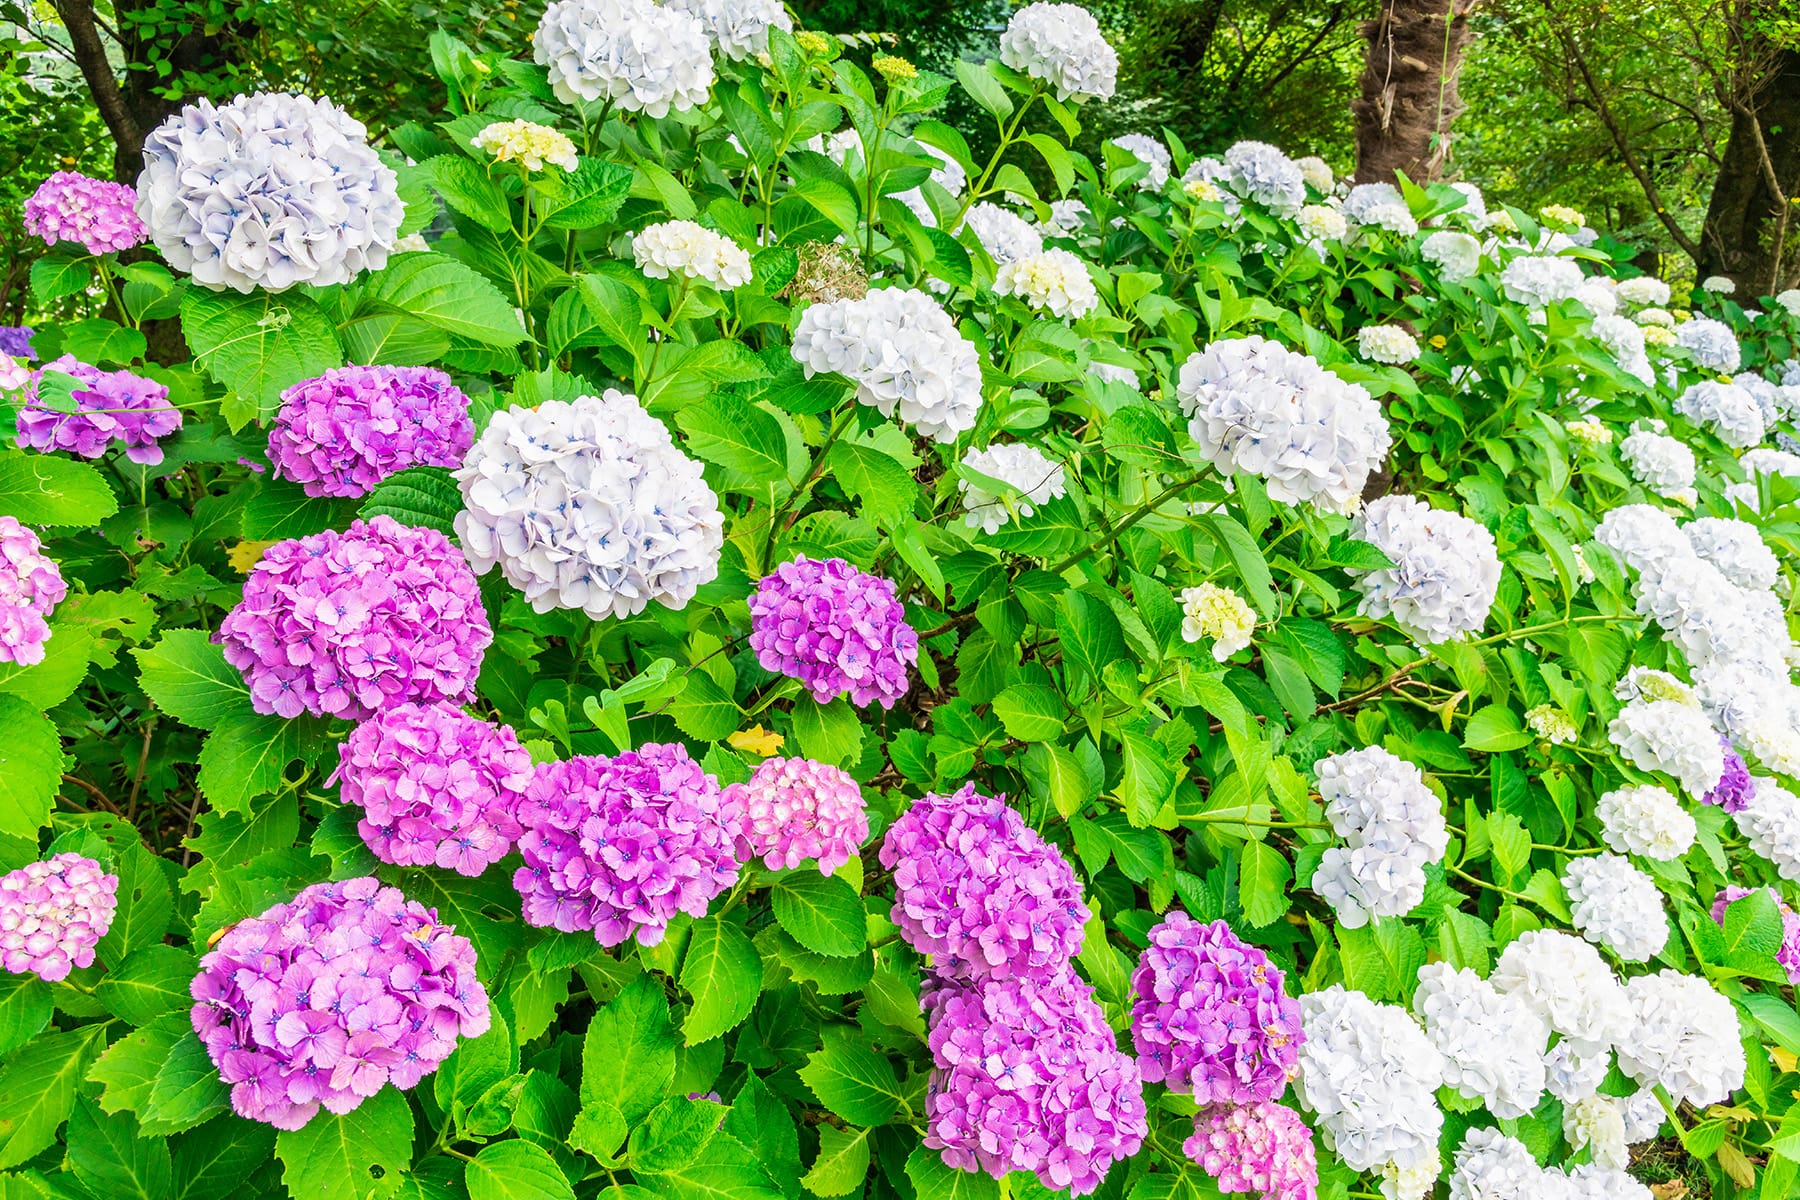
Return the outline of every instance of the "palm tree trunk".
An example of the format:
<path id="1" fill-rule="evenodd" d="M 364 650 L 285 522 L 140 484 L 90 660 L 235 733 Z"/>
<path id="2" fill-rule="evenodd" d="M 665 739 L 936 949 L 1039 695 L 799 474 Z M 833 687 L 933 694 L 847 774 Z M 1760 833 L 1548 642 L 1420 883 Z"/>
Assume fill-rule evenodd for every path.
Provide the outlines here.
<path id="1" fill-rule="evenodd" d="M 1457 89 L 1457 79 L 1465 52 L 1474 38 L 1467 19 L 1478 0 L 1382 0 L 1381 14 L 1361 27 L 1368 45 L 1360 92 L 1352 107 L 1356 123 L 1358 162 L 1356 182 L 1391 182 L 1399 171 L 1416 180 L 1438 178 L 1451 153 L 1450 125 L 1463 108 Z"/>

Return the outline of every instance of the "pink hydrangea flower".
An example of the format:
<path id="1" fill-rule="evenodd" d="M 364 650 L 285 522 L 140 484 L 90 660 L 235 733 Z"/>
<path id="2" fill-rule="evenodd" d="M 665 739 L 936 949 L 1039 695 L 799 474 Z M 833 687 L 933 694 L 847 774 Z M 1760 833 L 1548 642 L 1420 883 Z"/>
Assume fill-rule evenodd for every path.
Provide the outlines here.
<path id="1" fill-rule="evenodd" d="M 800 680 L 821 704 L 847 692 L 859 707 L 877 701 L 889 709 L 908 691 L 907 667 L 917 662 L 917 634 L 904 620 L 904 608 L 891 581 L 860 571 L 842 559 L 814 560 L 802 557 L 781 565 L 762 579 L 750 602 L 752 620 L 751 645 L 764 668 Z"/>
<path id="2" fill-rule="evenodd" d="M 42 451 L 68 451 L 88 459 L 101 457 L 115 441 L 124 443 L 126 457 L 136 463 L 152 465 L 162 462 L 164 454 L 157 440 L 182 428 L 182 414 L 168 402 L 168 387 L 124 370 L 104 371 L 65 355 L 35 371 L 25 389 L 22 407 L 15 420 L 19 445 Z M 72 391 L 77 411 L 67 414 L 44 406 L 38 398 L 45 371 L 73 376 L 81 385 Z"/>
<path id="3" fill-rule="evenodd" d="M 334 1113 L 349 1113 L 388 1082 L 406 1090 L 434 1071 L 462 1037 L 479 1037 L 490 1027 L 489 999 L 476 974 L 476 954 L 469 940 L 438 921 L 437 914 L 370 876 L 310 886 L 288 902 L 231 927 L 205 957 L 191 986 L 193 1026 L 230 1091 L 238 1115 L 292 1131 L 305 1125 L 321 1106 Z"/>
<path id="4" fill-rule="evenodd" d="M 816 859 L 822 874 L 829 875 L 856 855 L 869 835 L 865 801 L 854 779 L 837 767 L 805 759 L 772 757 L 760 763 L 750 781 L 725 788 L 726 800 L 742 814 L 741 857 L 761 857 L 769 870 L 792 868 L 809 859 Z"/>
<path id="5" fill-rule="evenodd" d="M 353 522 L 345 532 L 327 531 L 271 545 L 246 581 L 242 600 L 226 617 L 214 639 L 223 646 L 226 660 L 246 674 L 255 711 L 293 717 L 303 712 L 361 720 L 385 708 L 416 701 L 469 699 L 492 633 L 480 600 L 476 578 L 461 554 L 437 531 L 405 526 L 384 515 Z"/>
<path id="6" fill-rule="evenodd" d="M 383 710 L 359 724 L 339 746 L 339 766 L 333 778 L 340 783 L 342 800 L 365 810 L 357 828 L 366 843 L 380 860 L 403 865 L 434 866 L 474 877 L 506 855 L 521 831 L 515 813 L 532 774 L 532 759 L 509 728 L 498 727 L 468 715 L 449 702 L 410 703 Z"/>
<path id="7" fill-rule="evenodd" d="M 1222 1193 L 1258 1193 L 1266 1200 L 1316 1200 L 1318 1185 L 1317 1157 L 1310 1130 L 1295 1111 L 1279 1104 L 1267 1101 L 1235 1106 L 1216 1106 L 1202 1110 L 1194 1119 L 1194 1132 L 1183 1144 L 1184 1153 L 1216 1180 Z"/>
<path id="8" fill-rule="evenodd" d="M 137 191 L 129 186 L 88 177 L 76 172 L 58 171 L 43 181 L 24 205 L 24 220 L 27 231 L 53 246 L 62 241 L 79 243 L 93 256 L 130 249 L 148 240 L 148 231 L 136 212 Z"/>
<path id="9" fill-rule="evenodd" d="M 428 367 L 381 366 L 340 367 L 286 389 L 269 435 L 269 455 L 277 476 L 300 483 L 309 496 L 361 497 L 388 475 L 412 466 L 458 467 L 474 441 L 475 426 L 469 415 L 469 399 L 443 371 Z"/>
<path id="10" fill-rule="evenodd" d="M 41 553 L 41 543 L 36 533 L 9 515 L 0 515 L 0 661 L 30 665 L 44 661 L 45 645 L 51 633 L 47 620 L 55 605 L 64 598 L 68 590 L 56 563 Z"/>
<path id="11" fill-rule="evenodd" d="M 118 877 L 105 871 L 98 862 L 74 853 L 61 853 L 49 860 L 29 863 L 0 877 L 0 967 L 13 974 L 33 973 L 52 983 L 66 978 L 73 969 L 92 966 L 97 943 L 109 930 L 115 915 Z"/>

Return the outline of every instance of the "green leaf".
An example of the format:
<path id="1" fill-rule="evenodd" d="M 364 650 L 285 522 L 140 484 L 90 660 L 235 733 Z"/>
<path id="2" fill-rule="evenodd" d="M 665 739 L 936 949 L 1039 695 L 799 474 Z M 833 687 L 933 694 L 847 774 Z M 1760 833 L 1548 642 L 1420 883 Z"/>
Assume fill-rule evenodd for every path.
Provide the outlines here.
<path id="1" fill-rule="evenodd" d="M 794 734 L 805 757 L 839 767 L 849 766 L 860 757 L 863 734 L 863 729 L 855 710 L 846 698 L 840 697 L 827 704 L 820 704 L 804 696 L 796 701 L 792 716 Z"/>
<path id="2" fill-rule="evenodd" d="M 554 1159 L 542 1148 L 530 1142 L 518 1139 L 510 1139 L 485 1146 L 466 1167 L 465 1180 L 470 1200 L 574 1200 L 574 1190 Z"/>
<path id="3" fill-rule="evenodd" d="M 100 1106 L 107 1112 L 140 1111 L 147 1105 L 156 1077 L 177 1041 L 191 1032 L 191 1024 L 184 1014 L 170 1014 L 150 1025 L 133 1031 L 116 1041 L 99 1056 L 87 1073 L 87 1079 L 102 1086 Z"/>
<path id="4" fill-rule="evenodd" d="M 344 363 L 343 353 L 331 321 L 315 301 L 299 292 L 241 294 L 195 287 L 188 290 L 182 301 L 182 328 L 197 365 L 237 395 L 237 403 L 227 402 L 226 413 L 234 431 L 251 418 L 268 419 L 277 411 L 283 389 Z"/>
<path id="5" fill-rule="evenodd" d="M 812 1166 L 800 1182 L 816 1196 L 827 1198 L 842 1196 L 861 1188 L 869 1170 L 870 1156 L 868 1141 L 869 1131 L 865 1129 L 844 1130 L 824 1124 L 820 1129 L 820 1148 Z"/>
<path id="6" fill-rule="evenodd" d="M 712 1101 L 678 1097 L 663 1101 L 630 1136 L 629 1157 L 634 1171 L 661 1174 L 676 1170 L 702 1153 L 723 1122 L 723 1106 Z"/>
<path id="7" fill-rule="evenodd" d="M 1532 735 L 1524 730 L 1520 716 L 1510 708 L 1500 705 L 1489 705 L 1474 711 L 1466 724 L 1463 741 L 1465 747 L 1479 751 L 1493 753 L 1519 749 L 1532 743 Z"/>
<path id="8" fill-rule="evenodd" d="M 0 1056 L 7 1055 L 37 1035 L 47 1026 L 53 1011 L 50 986 L 33 974 L 8 974 L 0 976 Z"/>
<path id="9" fill-rule="evenodd" d="M 1058 623 L 1065 664 L 1077 669 L 1098 684 L 1104 665 L 1125 658 L 1125 646 L 1118 619 L 1104 603 L 1080 591 L 1068 589 L 1058 597 L 1059 614 Z"/>
<path id="10" fill-rule="evenodd" d="M 47 454 L 0 450 L 0 515 L 10 516 L 32 527 L 95 526 L 118 511 L 118 503 L 107 480 L 94 465 Z"/>
<path id="11" fill-rule="evenodd" d="M 959 58 L 954 66 L 957 78 L 975 101 L 999 123 L 1004 123 L 1013 111 L 1013 105 L 1004 88 L 987 64 L 978 64 Z"/>
<path id="12" fill-rule="evenodd" d="M 463 153 L 437 155 L 421 164 L 428 178 L 450 207 L 485 228 L 497 232 L 507 231 L 512 223 L 510 202 L 503 188 L 483 167 Z"/>
<path id="13" fill-rule="evenodd" d="M 822 1048 L 809 1057 L 807 1065 L 799 1070 L 800 1077 L 829 1110 L 846 1121 L 865 1126 L 878 1126 L 895 1119 L 904 1105 L 903 1094 L 891 1063 L 868 1043 L 859 1030 L 834 1024 L 824 1030 Z"/>
<path id="14" fill-rule="evenodd" d="M 30 295 L 37 306 L 48 306 L 64 298 L 81 292 L 88 286 L 91 275 L 88 258 L 72 253 L 65 247 L 59 246 L 31 262 L 29 274 Z"/>
<path id="15" fill-rule="evenodd" d="M 622 282 L 602 274 L 583 274 L 577 278 L 577 289 L 596 327 L 613 343 L 631 352 L 635 361 L 644 340 L 641 302 L 638 294 Z"/>
<path id="16" fill-rule="evenodd" d="M 1239 892 L 1245 920 L 1253 927 L 1266 926 L 1284 915 L 1290 906 L 1286 889 L 1292 877 L 1291 867 L 1283 854 L 1262 842 L 1248 841 L 1244 845 L 1239 875 Z"/>
<path id="17" fill-rule="evenodd" d="M 640 974 L 590 1021 L 583 1047 L 580 1098 L 583 1105 L 602 1100 L 614 1104 L 630 1123 L 644 1117 L 661 1099 L 674 1074 L 676 1041 L 665 996 L 652 976 Z"/>
<path id="18" fill-rule="evenodd" d="M 606 1165 L 615 1165 L 615 1154 L 625 1142 L 628 1134 L 628 1125 L 616 1106 L 605 1101 L 595 1101 L 582 1108 L 577 1114 L 568 1137 L 571 1146 L 592 1156 Z"/>
<path id="19" fill-rule="evenodd" d="M 472 267 L 440 253 L 410 252 L 392 256 L 386 269 L 371 279 L 364 289 L 362 305 L 379 306 L 408 314 L 446 332 L 484 345 L 510 347 L 528 339 L 527 333 L 513 307 L 496 286 Z"/>
<path id="20" fill-rule="evenodd" d="M 827 476 L 835 480 L 852 496 L 861 502 L 862 514 L 890 531 L 901 518 L 910 513 L 918 493 L 918 487 L 910 472 L 897 461 L 881 450 L 863 443 L 839 441 L 826 453 Z"/>
<path id="21" fill-rule="evenodd" d="M 580 157 L 576 171 L 552 176 L 562 187 L 553 189 L 540 188 L 534 203 L 534 212 L 546 229 L 589 229 L 610 221 L 630 192 L 634 174 L 628 167 L 598 158 Z"/>
<path id="22" fill-rule="evenodd" d="M 0 1067 L 0 1169 L 17 1167 L 53 1144 L 57 1129 L 67 1120 L 75 1104 L 78 1085 L 105 1044 L 105 1025 L 91 1024 L 66 1033 L 49 1033 L 29 1042 Z"/>
<path id="23" fill-rule="evenodd" d="M 642 1179 L 648 1194 L 667 1200 L 782 1200 L 783 1193 L 746 1146 L 731 1134 L 720 1132 L 712 1136 L 698 1155 L 664 1173 L 645 1173 Z M 600 1200 L 620 1200 L 603 1192 Z"/>
<path id="24" fill-rule="evenodd" d="M 134 951 L 104 977 L 96 987 L 96 993 L 112 1013 L 139 1027 L 168 1012 L 187 1009 L 193 1004 L 189 988 L 198 968 L 196 956 L 188 950 L 161 944 L 151 944 Z"/>
<path id="25" fill-rule="evenodd" d="M 276 1154 L 283 1164 L 283 1181 L 295 1200 L 363 1200 L 392 1189 L 394 1181 L 411 1162 L 414 1117 L 405 1096 L 396 1088 L 384 1087 L 344 1116 L 321 1110 L 299 1131 L 283 1131 L 277 1136 Z"/>
<path id="26" fill-rule="evenodd" d="M 1520 872 L 1528 863 L 1531 851 L 1531 835 L 1517 816 L 1508 812 L 1490 812 L 1486 819 L 1491 846 L 1490 852 L 1493 860 L 1505 877 L 1510 878 Z"/>
<path id="27" fill-rule="evenodd" d="M 1233 518 L 1222 513 L 1214 513 L 1198 519 L 1230 557 L 1244 586 L 1248 599 L 1264 619 L 1274 620 L 1280 612 L 1272 588 L 1272 577 L 1261 547 L 1247 530 Z"/>
<path id="28" fill-rule="evenodd" d="M 741 490 L 756 496 L 768 496 L 770 485 L 785 483 L 787 472 L 787 441 L 780 424 L 773 415 L 744 400 L 716 391 L 699 404 L 686 407 L 677 414 L 676 421 L 688 436 L 688 448 L 702 459 L 725 468 Z"/>
<path id="29" fill-rule="evenodd" d="M 462 492 L 448 469 L 430 466 L 407 468 L 384 479 L 363 500 L 357 515 L 365 519 L 386 514 L 405 525 L 434 529 L 448 536 L 454 536 L 454 518 L 463 508 Z"/>
<path id="30" fill-rule="evenodd" d="M 173 1166 L 176 1194 L 183 1200 L 227 1200 L 240 1194 L 247 1178 L 272 1158 L 276 1133 L 272 1128 L 255 1122 L 211 1122 L 176 1139 L 173 1156 Z"/>
<path id="31" fill-rule="evenodd" d="M 139 1108 L 142 1130 L 148 1136 L 160 1136 L 183 1131 L 201 1124 L 226 1108 L 230 1093 L 204 1046 L 190 1028 L 176 1039 L 158 1070 L 146 1100 Z"/>
<path id="32" fill-rule="evenodd" d="M 684 1043 L 691 1046 L 706 1042 L 739 1025 L 751 1013 L 761 988 L 763 965 L 755 946 L 739 927 L 716 915 L 694 921 L 681 974 L 681 982 L 694 999 L 682 1027 Z"/>
<path id="33" fill-rule="evenodd" d="M 283 788 L 287 765 L 297 758 L 313 758 L 326 744 L 324 719 L 307 716 L 290 719 L 261 714 L 237 714 L 225 718 L 207 737 L 198 758 L 200 788 L 214 811 L 249 813 L 252 799 Z"/>
<path id="34" fill-rule="evenodd" d="M 240 673 L 225 661 L 223 650 L 203 630 L 175 629 L 166 631 L 154 646 L 132 651 L 140 663 L 140 685 L 160 710 L 194 727 L 208 731 L 221 727 L 228 718 L 252 715 L 249 687 Z"/>
<path id="35" fill-rule="evenodd" d="M 50 818 L 52 803 L 60 787 L 64 758 L 58 731 L 48 718 L 17 696 L 0 694 L 0 728 L 6 729 L 6 737 L 0 739 L 0 833 L 33 840 Z"/>
<path id="36" fill-rule="evenodd" d="M 1066 709 L 1061 697 L 1054 688 L 1042 685 L 1021 683 L 1009 687 L 993 699 L 992 708 L 995 716 L 999 718 L 1008 735 L 1024 742 L 1050 742 L 1063 734 Z"/>
<path id="37" fill-rule="evenodd" d="M 921 1144 L 914 1148 L 905 1162 L 905 1173 L 914 1186 L 918 1200 L 1000 1200 L 999 1182 L 985 1173 L 961 1171 L 944 1163 L 940 1153 Z"/>
<path id="38" fill-rule="evenodd" d="M 36 709 L 47 711 L 66 700 L 86 677 L 92 656 L 93 636 L 86 627 L 52 623 L 50 635 L 44 644 L 45 658 L 36 664 L 0 663 L 0 692 L 18 696 Z"/>
<path id="39" fill-rule="evenodd" d="M 797 942 L 808 949 L 825 956 L 846 957 L 860 954 L 866 944 L 866 915 L 860 896 L 841 876 L 826 877 L 803 865 L 776 882 L 771 893 L 772 907 L 777 920 Z"/>
<path id="40" fill-rule="evenodd" d="M 687 671 L 685 687 L 668 703 L 669 715 L 684 734 L 698 741 L 720 741 L 739 728 L 743 711 L 716 682 L 702 670 L 694 668 Z"/>
<path id="41" fill-rule="evenodd" d="M 172 1195 L 172 1166 L 170 1148 L 165 1140 L 140 1136 L 136 1120 L 126 1113 L 106 1114 L 92 1100 L 81 1097 L 69 1119 L 66 1135 L 68 1168 L 97 1196 L 127 1200 L 168 1200 Z"/>
<path id="42" fill-rule="evenodd" d="M 326 528 L 343 529 L 355 516 L 355 501 L 343 498 L 307 496 L 297 484 L 267 478 L 259 479 L 245 501 L 242 511 L 242 533 L 246 539 L 271 541 L 308 536 Z"/>
<path id="43" fill-rule="evenodd" d="M 488 1031 L 478 1038 L 463 1038 L 433 1077 L 433 1095 L 442 1109 L 459 1116 L 473 1106 L 489 1088 L 514 1073 L 517 1064 L 513 1039 L 507 1021 L 495 1014 Z"/>

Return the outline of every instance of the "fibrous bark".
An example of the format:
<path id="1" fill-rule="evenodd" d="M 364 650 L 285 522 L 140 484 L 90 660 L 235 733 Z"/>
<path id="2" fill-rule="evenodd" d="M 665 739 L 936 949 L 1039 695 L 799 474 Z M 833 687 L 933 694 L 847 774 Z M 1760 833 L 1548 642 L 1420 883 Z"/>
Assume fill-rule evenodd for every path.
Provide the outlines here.
<path id="1" fill-rule="evenodd" d="M 1392 181 L 1400 170 L 1415 181 L 1439 177 L 1450 152 L 1450 126 L 1463 107 L 1457 89 L 1457 79 L 1465 52 L 1474 37 L 1467 18 L 1479 0 L 1383 0 L 1379 16 L 1361 27 L 1368 46 L 1359 95 L 1352 105 L 1357 134 L 1357 183 Z"/>
<path id="2" fill-rule="evenodd" d="M 1783 261 L 1793 259 L 1794 228 L 1793 200 L 1800 191 L 1800 52 L 1784 49 L 1767 54 L 1766 65 L 1743 94 L 1731 98 L 1732 126 L 1711 198 L 1696 257 L 1699 276 L 1721 275 L 1734 279 L 1742 296 L 1770 295 L 1791 283 Z"/>

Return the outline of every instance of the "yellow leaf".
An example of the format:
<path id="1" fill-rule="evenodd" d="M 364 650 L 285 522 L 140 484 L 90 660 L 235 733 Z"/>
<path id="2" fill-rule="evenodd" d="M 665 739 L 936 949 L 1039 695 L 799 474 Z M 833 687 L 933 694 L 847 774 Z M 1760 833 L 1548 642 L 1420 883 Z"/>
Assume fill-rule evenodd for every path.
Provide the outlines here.
<path id="1" fill-rule="evenodd" d="M 784 742 L 783 735 L 766 729 L 759 723 L 750 729 L 734 732 L 727 737 L 728 745 L 734 748 L 764 757 L 772 756 L 781 750 Z"/>
<path id="2" fill-rule="evenodd" d="M 273 541 L 252 541 L 240 540 L 232 546 L 227 555 L 229 563 L 241 574 L 248 574 L 256 565 L 266 549 L 277 543 Z"/>
<path id="3" fill-rule="evenodd" d="M 1800 1058 L 1783 1048 L 1776 1046 L 1772 1046 L 1768 1048 L 1770 1056 L 1783 1073 L 1792 1072 L 1800 1067 Z"/>

